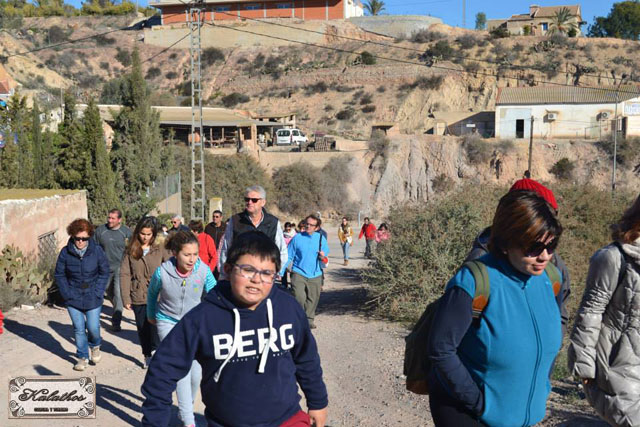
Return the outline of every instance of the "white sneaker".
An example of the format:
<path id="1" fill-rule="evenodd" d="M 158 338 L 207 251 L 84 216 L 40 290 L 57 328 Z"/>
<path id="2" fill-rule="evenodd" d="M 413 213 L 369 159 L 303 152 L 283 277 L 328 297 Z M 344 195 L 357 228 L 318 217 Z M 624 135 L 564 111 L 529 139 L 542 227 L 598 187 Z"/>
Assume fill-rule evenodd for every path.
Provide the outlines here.
<path id="1" fill-rule="evenodd" d="M 145 356 L 144 360 L 144 364 L 143 369 L 147 369 L 149 366 L 152 358 L 150 357 L 152 356 Z"/>
<path id="2" fill-rule="evenodd" d="M 88 359 L 84 358 L 80 358 L 77 362 L 73 369 L 77 371 L 83 371 L 87 368 L 89 363 Z"/>
<path id="3" fill-rule="evenodd" d="M 101 357 L 100 346 L 98 346 L 90 349 L 91 357 L 91 361 L 95 364 L 97 364 L 101 359 Z"/>

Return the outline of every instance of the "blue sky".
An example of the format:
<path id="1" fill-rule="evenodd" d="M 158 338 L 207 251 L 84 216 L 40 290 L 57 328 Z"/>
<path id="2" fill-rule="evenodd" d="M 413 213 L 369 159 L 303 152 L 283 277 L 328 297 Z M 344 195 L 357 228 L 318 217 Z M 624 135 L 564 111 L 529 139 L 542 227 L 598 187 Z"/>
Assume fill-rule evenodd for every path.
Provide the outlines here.
<path id="1" fill-rule="evenodd" d="M 590 24 L 595 16 L 606 16 L 610 11 L 614 1 L 598 0 L 584 0 L 580 2 L 549 0 L 510 0 L 506 1 L 484 0 L 466 0 L 466 28 L 473 28 L 475 24 L 475 14 L 482 11 L 486 14 L 488 19 L 506 18 L 514 14 L 524 13 L 528 12 L 530 3 L 545 6 L 576 4 L 581 4 L 583 19 Z M 386 7 L 386 13 L 395 15 L 404 14 L 431 15 L 441 18 L 446 24 L 454 26 L 462 26 L 462 0 L 384 0 Z M 78 8 L 81 4 L 81 0 L 66 0 Z M 146 5 L 148 0 L 139 0 L 139 5 Z"/>

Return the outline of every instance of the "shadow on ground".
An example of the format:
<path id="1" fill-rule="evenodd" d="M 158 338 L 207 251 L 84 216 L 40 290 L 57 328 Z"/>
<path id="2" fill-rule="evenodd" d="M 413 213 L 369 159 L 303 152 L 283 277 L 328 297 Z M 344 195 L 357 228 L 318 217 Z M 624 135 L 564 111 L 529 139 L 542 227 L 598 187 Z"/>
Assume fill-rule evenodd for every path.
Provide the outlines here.
<path id="1" fill-rule="evenodd" d="M 141 405 L 144 398 L 140 395 L 135 394 L 130 391 L 98 383 L 96 390 L 96 403 L 97 407 L 110 413 L 113 414 L 123 421 L 125 425 L 139 425 L 141 417 Z M 136 419 L 122 409 L 124 407 L 139 415 Z"/>
<path id="2" fill-rule="evenodd" d="M 323 290 L 317 310 L 317 314 L 323 314 L 342 315 L 351 314 L 369 316 L 373 314 L 373 310 L 371 305 L 367 304 L 368 298 L 366 290 L 362 285 L 360 274 L 358 269 L 348 268 L 341 268 L 326 272 L 326 279 L 335 282 L 340 282 L 348 284 L 346 288 Z"/>
<path id="3" fill-rule="evenodd" d="M 26 340 L 38 346 L 47 352 L 55 355 L 70 363 L 75 364 L 75 360 L 72 356 L 72 354 L 67 351 L 53 335 L 46 331 L 33 326 L 28 325 L 9 319 L 5 319 L 4 324 L 5 329 Z"/>
<path id="4" fill-rule="evenodd" d="M 109 354 L 127 360 L 140 367 L 143 367 L 143 362 L 133 356 L 123 353 L 114 345 L 106 339 L 104 332 L 104 325 L 101 325 L 101 333 L 102 343 L 100 348 L 103 353 Z M 49 321 L 49 325 L 53 330 L 57 332 L 60 337 L 75 345 L 73 328 L 71 324 L 64 324 L 53 321 Z M 76 363 L 74 359 L 72 363 Z"/>

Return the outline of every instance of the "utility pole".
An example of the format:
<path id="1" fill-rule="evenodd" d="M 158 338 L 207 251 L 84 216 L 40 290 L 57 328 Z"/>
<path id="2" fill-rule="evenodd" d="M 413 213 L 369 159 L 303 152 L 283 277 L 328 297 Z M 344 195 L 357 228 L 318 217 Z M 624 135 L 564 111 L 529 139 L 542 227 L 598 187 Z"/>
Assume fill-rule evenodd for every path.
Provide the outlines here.
<path id="1" fill-rule="evenodd" d="M 462 28 L 466 28 L 466 0 L 462 0 Z"/>
<path id="2" fill-rule="evenodd" d="M 532 157 L 533 139 L 533 135 L 534 119 L 533 114 L 530 119 L 531 123 L 530 130 L 529 153 L 528 160 L 528 170 L 531 175 L 532 167 Z"/>
<path id="3" fill-rule="evenodd" d="M 627 75 L 623 74 L 620 81 L 617 86 L 615 94 L 615 101 L 614 124 L 614 147 L 613 158 L 612 181 L 611 186 L 612 190 L 612 194 L 615 193 L 616 187 L 616 176 L 617 154 L 617 144 L 618 122 L 618 115 L 617 117 L 619 98 L 619 93 L 620 87 L 624 80 L 626 79 Z"/>
<path id="4" fill-rule="evenodd" d="M 205 219 L 205 183 L 204 160 L 204 151 L 203 147 L 204 139 L 202 110 L 201 65 L 201 31 L 204 8 L 204 0 L 196 0 L 189 6 L 190 39 L 191 96 L 192 117 L 191 124 L 191 139 L 190 143 L 191 153 L 191 219 Z"/>

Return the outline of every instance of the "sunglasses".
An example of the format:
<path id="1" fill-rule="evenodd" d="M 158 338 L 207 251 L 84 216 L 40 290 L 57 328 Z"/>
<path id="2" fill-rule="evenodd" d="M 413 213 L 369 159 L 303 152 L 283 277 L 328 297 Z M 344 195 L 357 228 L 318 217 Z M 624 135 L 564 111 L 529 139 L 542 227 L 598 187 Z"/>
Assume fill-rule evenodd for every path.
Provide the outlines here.
<path id="1" fill-rule="evenodd" d="M 543 242 L 536 242 L 529 247 L 524 253 L 526 257 L 536 257 L 540 256 L 545 249 L 549 255 L 553 254 L 556 249 L 559 241 L 556 237 L 552 241 L 545 245 Z"/>
<path id="2" fill-rule="evenodd" d="M 90 237 L 73 237 L 73 240 L 76 242 L 82 241 L 85 242 L 90 240 Z"/>
<path id="3" fill-rule="evenodd" d="M 250 201 L 255 204 L 256 203 L 263 199 L 259 198 L 253 198 L 245 197 L 244 200 L 247 204 Z"/>

